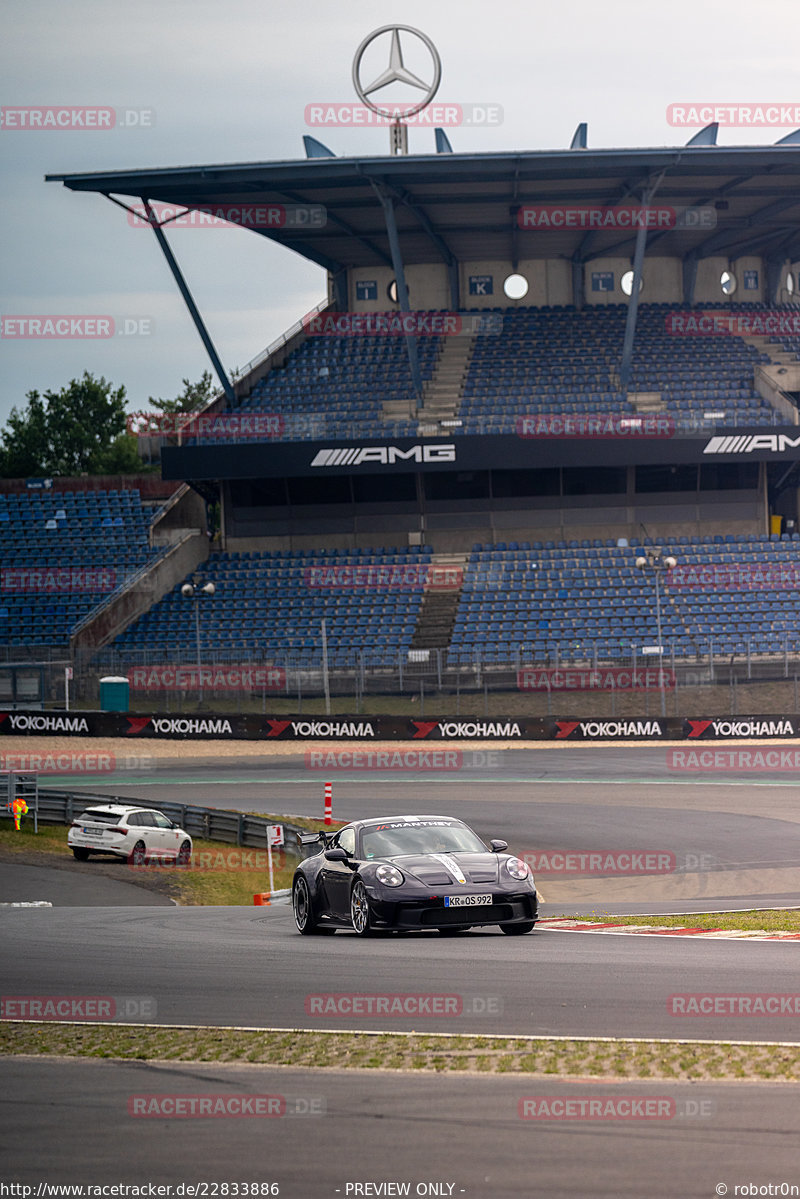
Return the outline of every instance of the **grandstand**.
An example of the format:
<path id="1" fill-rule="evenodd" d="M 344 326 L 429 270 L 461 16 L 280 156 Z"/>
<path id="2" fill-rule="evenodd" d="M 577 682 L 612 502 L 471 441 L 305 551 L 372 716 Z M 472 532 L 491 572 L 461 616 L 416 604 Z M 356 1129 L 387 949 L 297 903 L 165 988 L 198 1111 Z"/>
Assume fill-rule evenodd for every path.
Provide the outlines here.
<path id="1" fill-rule="evenodd" d="M 150 517 L 143 507 L 139 490 L 55 490 L 0 494 L 0 528 L 4 542 L 0 612 L 0 645 L 15 647 L 53 647 L 68 651 L 72 628 L 127 579 L 155 558 L 149 542 Z"/>
<path id="2" fill-rule="evenodd" d="M 319 667 L 323 620 L 331 669 L 395 672 L 435 651 L 438 665 L 464 676 L 520 663 L 629 662 L 656 648 L 678 665 L 716 654 L 731 659 L 800 654 L 800 611 L 790 579 L 798 558 L 800 342 L 800 154 L 797 137 L 769 147 L 717 147 L 709 134 L 684 148 L 591 151 L 581 138 L 567 151 L 340 159 L 54 176 L 72 190 L 200 208 L 240 202 L 279 204 L 287 197 L 325 210 L 325 222 L 257 231 L 325 268 L 329 294 L 316 313 L 334 319 L 334 335 L 321 336 L 300 320 L 232 383 L 219 367 L 222 390 L 208 414 L 228 418 L 264 413 L 274 418 L 268 434 L 254 437 L 242 423 L 163 440 L 162 474 L 221 510 L 217 540 L 162 574 L 148 601 L 84 623 L 82 646 L 125 669 L 136 662 L 192 661 L 199 626 L 180 586 L 201 576 L 217 587 L 213 600 L 202 605 L 203 652 L 231 662 L 280 662 L 289 674 Z M 641 236 L 621 229 L 527 228 L 519 214 L 526 205 L 615 204 L 651 197 L 657 182 L 659 203 L 699 216 Z M 417 317 L 457 316 L 458 336 L 346 335 L 336 317 L 397 312 L 401 278 Z M 737 335 L 687 336 L 675 321 L 699 312 L 747 319 Z M 635 559 L 656 546 L 676 557 L 678 574 L 639 569 Z M 131 524 L 128 568 L 145 560 L 145 529 Z M 333 565 L 352 580 L 310 584 L 314 572 Z M 412 569 L 401 584 L 376 585 L 374 571 Z M 731 584 L 725 569 L 756 572 L 753 585 Z M 678 576 L 690 567 L 710 568 L 690 587 Z M 432 581 L 442 568 L 458 581 L 441 590 Z M 65 611 L 62 636 L 80 611 Z"/>

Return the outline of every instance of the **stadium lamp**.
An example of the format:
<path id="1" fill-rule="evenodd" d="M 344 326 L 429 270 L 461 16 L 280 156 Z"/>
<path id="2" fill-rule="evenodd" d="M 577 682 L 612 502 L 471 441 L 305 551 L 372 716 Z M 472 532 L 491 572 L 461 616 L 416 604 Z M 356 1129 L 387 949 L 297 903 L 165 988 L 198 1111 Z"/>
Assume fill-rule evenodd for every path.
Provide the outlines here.
<path id="1" fill-rule="evenodd" d="M 664 555 L 662 547 L 644 547 L 644 553 L 635 558 L 635 565 L 639 570 L 651 570 L 655 579 L 656 593 L 657 637 L 658 643 L 659 665 L 659 688 L 661 695 L 661 710 L 662 716 L 666 716 L 666 704 L 663 673 L 663 648 L 661 615 L 660 582 L 662 573 L 673 569 L 677 564 L 677 559 L 671 555 Z"/>
<path id="2" fill-rule="evenodd" d="M 195 622 L 198 698 L 198 704 L 202 705 L 203 699 L 200 626 L 199 601 L 204 596 L 210 598 L 215 595 L 216 589 L 214 582 L 202 584 L 198 580 L 194 583 L 184 583 L 181 587 L 181 595 L 186 599 L 195 599 Z"/>

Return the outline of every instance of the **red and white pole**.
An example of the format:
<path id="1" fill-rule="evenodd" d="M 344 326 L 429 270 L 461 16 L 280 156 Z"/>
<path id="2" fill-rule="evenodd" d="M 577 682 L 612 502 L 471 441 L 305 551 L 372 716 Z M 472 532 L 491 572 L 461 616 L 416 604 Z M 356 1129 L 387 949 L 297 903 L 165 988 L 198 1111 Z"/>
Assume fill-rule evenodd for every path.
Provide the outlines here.
<path id="1" fill-rule="evenodd" d="M 324 821 L 325 825 L 330 825 L 332 822 L 332 783 L 325 783 L 324 788 Z"/>

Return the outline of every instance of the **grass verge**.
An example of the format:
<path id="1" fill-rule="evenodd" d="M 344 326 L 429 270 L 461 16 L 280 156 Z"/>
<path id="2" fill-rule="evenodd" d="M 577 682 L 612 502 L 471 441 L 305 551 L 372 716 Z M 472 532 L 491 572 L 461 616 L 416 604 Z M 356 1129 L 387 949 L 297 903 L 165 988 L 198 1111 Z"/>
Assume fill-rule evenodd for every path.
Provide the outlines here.
<path id="1" fill-rule="evenodd" d="M 28 863 L 47 865 L 60 864 L 90 877 L 92 871 L 168 894 L 182 905 L 253 906 L 253 894 L 269 891 L 266 850 L 247 849 L 199 838 L 193 838 L 193 864 L 187 868 L 149 863 L 138 869 L 120 859 L 93 857 L 87 862 L 76 862 L 67 844 L 67 826 L 39 824 L 39 833 L 34 835 L 32 822 L 24 821 L 18 833 L 11 824 L 0 827 L 0 850 L 8 862 L 16 852 Z M 274 889 L 290 887 L 296 859 L 276 850 L 273 855 Z M 282 818 L 275 816 L 275 823 L 280 823 Z"/>
<path id="2" fill-rule="evenodd" d="M 719 1081 L 800 1081 L 800 1045 L 602 1040 L 551 1040 L 544 1038 L 464 1035 L 378 1034 L 212 1028 L 21 1022 L 0 1022 L 0 1055 L 47 1055 L 161 1061 L 258 1063 L 266 1065 L 323 1068 L 395 1069 L 434 1072 L 472 1072 L 572 1078 L 593 1077 L 620 1080 Z"/>
<path id="3" fill-rule="evenodd" d="M 755 909 L 739 912 L 707 913 L 664 916 L 655 915 L 617 916 L 613 914 L 593 913 L 589 915 L 577 915 L 562 913 L 560 917 L 548 916 L 547 919 L 572 919 L 587 923 L 612 923 L 616 924 L 659 927 L 696 928 L 715 930 L 786 932 L 800 932 L 800 909 L 774 910 Z"/>

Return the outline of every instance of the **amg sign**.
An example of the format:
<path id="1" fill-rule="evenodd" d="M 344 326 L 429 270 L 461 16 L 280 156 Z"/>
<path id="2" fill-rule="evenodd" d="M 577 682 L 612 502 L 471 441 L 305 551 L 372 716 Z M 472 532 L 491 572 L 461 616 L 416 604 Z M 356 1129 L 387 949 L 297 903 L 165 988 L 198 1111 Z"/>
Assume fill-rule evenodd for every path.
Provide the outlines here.
<path id="1" fill-rule="evenodd" d="M 365 463 L 384 465 L 393 465 L 398 462 L 411 461 L 421 463 L 454 462 L 456 458 L 456 448 L 454 444 L 436 444 L 424 445 L 418 444 L 405 449 L 390 444 L 380 445 L 337 448 L 323 448 L 317 452 L 311 462 L 311 467 L 339 467 L 358 466 Z"/>
<path id="2" fill-rule="evenodd" d="M 703 450 L 703 454 L 748 454 L 756 452 L 779 454 L 792 450 L 797 450 L 800 446 L 800 435 L 795 437 L 782 433 L 778 434 L 754 434 L 715 436 L 709 440 Z"/>

